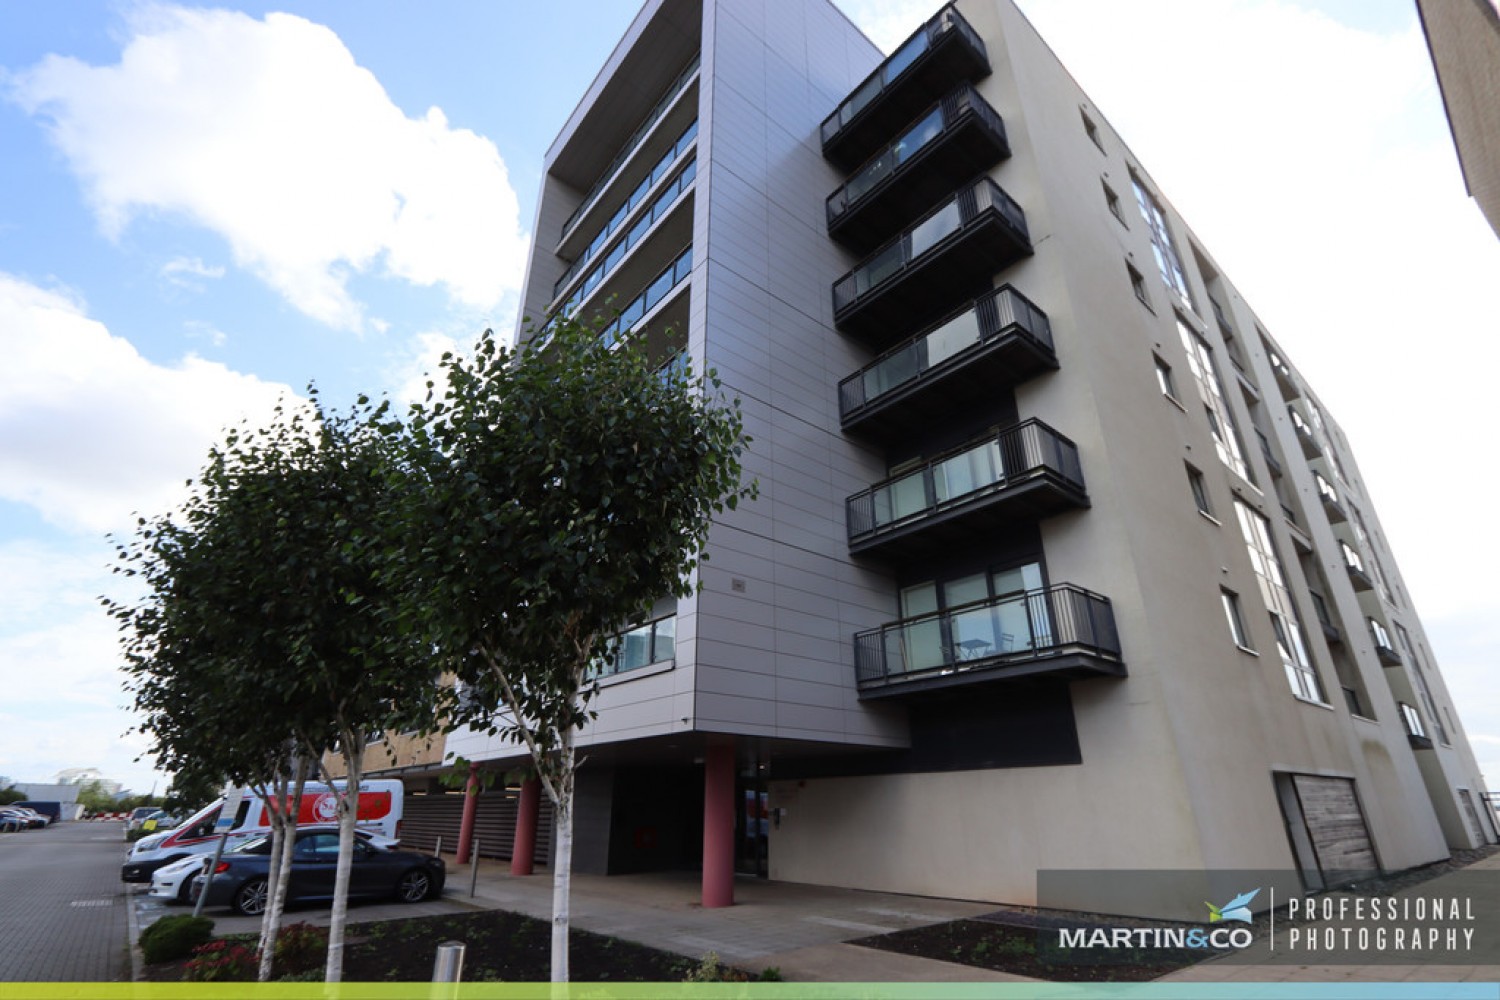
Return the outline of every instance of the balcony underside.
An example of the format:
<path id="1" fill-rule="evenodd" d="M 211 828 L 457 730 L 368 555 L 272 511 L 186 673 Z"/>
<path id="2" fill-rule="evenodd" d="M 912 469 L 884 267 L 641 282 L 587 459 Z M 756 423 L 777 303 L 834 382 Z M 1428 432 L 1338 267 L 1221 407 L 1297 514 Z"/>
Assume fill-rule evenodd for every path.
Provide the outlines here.
<path id="1" fill-rule="evenodd" d="M 883 678 L 859 681 L 859 697 L 863 700 L 909 695 L 962 686 L 1008 682 L 1024 679 L 1086 680 L 1101 677 L 1126 677 L 1126 665 L 1112 654 L 1104 654 L 1084 646 L 1055 648 L 1040 656 L 1026 652 L 997 655 L 958 664 L 902 673 L 893 673 Z"/>
<path id="2" fill-rule="evenodd" d="M 997 210 L 991 206 L 941 244 L 925 252 L 890 278 L 835 311 L 835 324 L 841 331 L 859 338 L 876 350 L 889 346 L 916 327 L 951 308 L 954 303 L 986 289 L 996 273 L 1032 253 L 1030 240 Z"/>
<path id="3" fill-rule="evenodd" d="M 1042 470 L 1029 479 L 1019 482 L 1009 482 L 1000 488 L 955 501 L 952 505 L 879 528 L 850 540 L 850 554 L 900 559 L 919 554 L 926 554 L 968 543 L 990 531 L 1021 521 L 1033 521 L 1068 510 L 1085 509 L 1090 505 L 1086 493 L 1049 470 Z"/>
<path id="4" fill-rule="evenodd" d="M 1052 350 L 1016 325 L 1000 333 L 845 414 L 842 418 L 842 430 L 878 438 L 909 431 L 913 426 L 924 426 L 994 394 L 997 388 L 1017 385 L 1043 372 L 1060 368 Z"/>
<path id="5" fill-rule="evenodd" d="M 1356 591 L 1368 591 L 1373 589 L 1374 585 L 1372 580 L 1363 570 L 1350 566 L 1345 566 L 1352 585 Z"/>
<path id="6" fill-rule="evenodd" d="M 1431 750 L 1434 746 L 1432 739 L 1430 737 L 1408 734 L 1408 742 L 1410 747 L 1415 750 Z"/>
<path id="7" fill-rule="evenodd" d="M 1394 650 L 1387 647 L 1382 647 L 1377 644 L 1375 650 L 1377 658 L 1383 666 L 1390 668 L 1403 666 L 1403 661 L 1399 654 Z"/>
<path id="8" fill-rule="evenodd" d="M 961 31 L 951 30 L 940 33 L 932 47 L 867 105 L 856 117 L 822 142 L 824 158 L 847 173 L 863 163 L 935 100 L 959 83 L 976 81 L 988 75 L 991 70 L 984 52 L 975 48 Z"/>
<path id="9" fill-rule="evenodd" d="M 1003 129 L 996 131 L 976 112 L 968 108 L 945 133 L 828 223 L 829 236 L 857 253 L 866 254 L 973 176 L 987 170 L 1011 154 Z"/>

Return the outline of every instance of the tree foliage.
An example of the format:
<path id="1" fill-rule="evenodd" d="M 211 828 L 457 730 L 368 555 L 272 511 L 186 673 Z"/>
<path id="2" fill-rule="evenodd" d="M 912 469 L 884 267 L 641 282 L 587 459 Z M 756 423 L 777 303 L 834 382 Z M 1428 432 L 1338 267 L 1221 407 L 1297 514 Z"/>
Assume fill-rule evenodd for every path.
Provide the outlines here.
<path id="1" fill-rule="evenodd" d="M 134 538 L 120 546 L 116 572 L 143 580 L 146 596 L 136 603 L 105 601 L 122 628 L 129 685 L 154 755 L 165 768 L 199 777 L 213 775 L 266 792 L 271 803 L 285 803 L 292 760 L 313 761 L 337 746 L 357 761 L 367 733 L 384 728 L 424 728 L 433 725 L 437 661 L 407 628 L 383 561 L 400 548 L 390 544 L 388 438 L 378 432 L 384 406 L 344 415 L 326 412 L 314 391 L 311 406 L 279 407 L 266 428 L 238 428 L 213 452 L 188 501 L 178 513 L 139 522 Z M 358 767 L 352 768 L 341 811 L 351 853 Z M 342 950 L 330 948 L 329 978 L 337 980 Z M 267 927 L 274 935 L 275 905 Z M 339 870 L 347 883 L 347 859 Z"/>
<path id="2" fill-rule="evenodd" d="M 455 718 L 502 734 L 529 749 L 553 806 L 560 839 L 555 857 L 553 976 L 566 979 L 567 869 L 572 812 L 573 736 L 588 720 L 594 665 L 607 655 L 607 639 L 648 614 L 656 599 L 689 595 L 712 516 L 754 491 L 741 486 L 741 455 L 747 442 L 737 404 L 719 400 L 717 378 L 694 378 L 687 366 L 658 367 L 632 343 L 606 345 L 589 328 L 565 319 L 554 325 L 541 346 L 507 350 L 487 330 L 468 359 L 445 355 L 443 392 L 412 411 L 412 464 L 423 483 L 409 532 L 417 545 L 411 564 L 436 646 L 452 651 L 466 697 Z"/>

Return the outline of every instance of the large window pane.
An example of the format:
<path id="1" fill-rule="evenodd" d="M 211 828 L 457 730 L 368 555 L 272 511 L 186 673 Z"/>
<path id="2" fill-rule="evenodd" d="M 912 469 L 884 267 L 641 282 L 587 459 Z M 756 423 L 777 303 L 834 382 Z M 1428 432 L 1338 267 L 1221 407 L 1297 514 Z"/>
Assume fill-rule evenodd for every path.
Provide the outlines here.
<path id="1" fill-rule="evenodd" d="M 956 199 L 913 229 L 911 235 L 911 257 L 915 258 L 957 230 L 961 224 L 961 211 Z"/>

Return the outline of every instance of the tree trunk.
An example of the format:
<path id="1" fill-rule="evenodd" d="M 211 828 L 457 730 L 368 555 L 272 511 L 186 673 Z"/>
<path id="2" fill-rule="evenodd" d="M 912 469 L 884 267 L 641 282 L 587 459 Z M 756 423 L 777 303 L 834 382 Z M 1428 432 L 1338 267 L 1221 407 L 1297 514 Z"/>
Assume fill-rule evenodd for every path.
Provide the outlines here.
<path id="1" fill-rule="evenodd" d="M 289 795 L 283 782 L 277 782 L 277 805 L 266 804 L 273 828 L 267 910 L 262 924 L 258 981 L 267 982 L 272 974 L 275 942 L 278 937 L 289 884 L 297 821 L 309 765 L 299 756 L 293 756 L 294 784 Z"/>
<path id="2" fill-rule="evenodd" d="M 338 799 L 339 835 L 339 849 L 329 930 L 327 964 L 325 971 L 325 983 L 341 983 L 344 945 L 344 936 L 359 797 L 359 786 L 364 740 L 350 740 L 347 733 L 343 742 L 347 776 L 345 791 Z"/>
<path id="3" fill-rule="evenodd" d="M 556 774 L 553 781 L 554 828 L 556 836 L 555 849 L 552 856 L 553 876 L 553 907 L 551 949 L 551 979 L 554 983 L 569 982 L 569 942 L 571 863 L 573 840 L 573 813 L 574 729 L 568 725 L 561 734 Z"/>

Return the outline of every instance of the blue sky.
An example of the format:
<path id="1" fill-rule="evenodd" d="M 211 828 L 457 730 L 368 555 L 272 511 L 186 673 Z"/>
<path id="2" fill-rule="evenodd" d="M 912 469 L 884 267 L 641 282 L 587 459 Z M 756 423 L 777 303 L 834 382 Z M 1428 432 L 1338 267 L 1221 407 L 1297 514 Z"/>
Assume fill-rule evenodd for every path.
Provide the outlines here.
<path id="1" fill-rule="evenodd" d="M 588 0 L 422 5 L 381 1 L 200 6 L 130 3 L 0 4 L 0 522 L 0 775 L 37 782 L 66 767 L 94 766 L 142 791 L 157 780 L 128 729 L 113 629 L 96 596 L 120 593 L 103 535 L 173 505 L 221 429 L 314 381 L 335 401 L 365 390 L 409 394 L 436 357 L 485 326 L 511 330 L 543 152 L 636 10 L 634 3 Z M 1025 10 L 1344 425 L 1481 762 L 1500 780 L 1500 686 L 1494 667 L 1500 608 L 1487 568 L 1500 564 L 1500 543 L 1471 503 L 1500 490 L 1488 463 L 1500 245 L 1466 198 L 1412 5 L 1406 0 L 1150 0 L 1023 0 Z M 937 4 L 912 0 L 847 0 L 843 8 L 883 47 L 900 40 Z"/>

